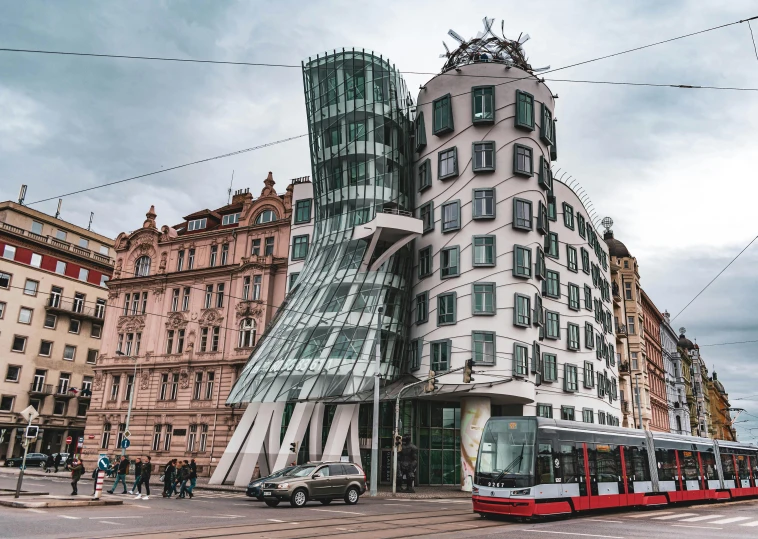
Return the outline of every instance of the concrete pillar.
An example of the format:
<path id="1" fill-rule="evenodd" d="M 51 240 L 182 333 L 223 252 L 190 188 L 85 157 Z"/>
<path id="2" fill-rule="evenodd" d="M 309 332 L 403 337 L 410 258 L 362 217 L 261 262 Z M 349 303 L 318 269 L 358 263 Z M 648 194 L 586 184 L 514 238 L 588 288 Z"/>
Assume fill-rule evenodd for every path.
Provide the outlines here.
<path id="1" fill-rule="evenodd" d="M 461 441 L 461 491 L 471 492 L 479 447 L 484 427 L 491 414 L 491 400 L 487 397 L 463 397 L 461 401 L 461 425 L 460 429 Z"/>
<path id="2" fill-rule="evenodd" d="M 274 463 L 272 471 L 276 471 L 296 462 L 297 458 L 297 454 L 293 454 L 290 450 L 291 443 L 296 443 L 299 450 L 311 417 L 315 403 L 309 402 L 300 402 L 296 404 L 278 453 L 272 453 L 271 458 Z"/>
<path id="3" fill-rule="evenodd" d="M 208 484 L 222 484 L 227 477 L 234 478 L 239 468 L 241 460 L 240 452 L 249 434 L 261 403 L 249 403 L 229 442 L 210 479 Z"/>
<path id="4" fill-rule="evenodd" d="M 348 435 L 354 422 L 357 432 L 357 420 L 353 422 L 353 416 L 358 417 L 359 409 L 359 404 L 345 404 L 337 406 L 323 452 L 322 460 L 327 461 L 339 461 Z"/>
<path id="5" fill-rule="evenodd" d="M 316 402 L 311 416 L 309 434 L 309 459 L 312 461 L 319 461 L 322 457 L 322 440 L 323 422 L 325 410 L 325 404 L 322 402 Z"/>
<path id="6" fill-rule="evenodd" d="M 6 453 L 6 459 L 14 457 L 13 453 L 15 446 L 16 442 L 16 438 L 17 428 L 9 426 L 7 429 L 5 436 L 8 441 L 8 445 Z"/>

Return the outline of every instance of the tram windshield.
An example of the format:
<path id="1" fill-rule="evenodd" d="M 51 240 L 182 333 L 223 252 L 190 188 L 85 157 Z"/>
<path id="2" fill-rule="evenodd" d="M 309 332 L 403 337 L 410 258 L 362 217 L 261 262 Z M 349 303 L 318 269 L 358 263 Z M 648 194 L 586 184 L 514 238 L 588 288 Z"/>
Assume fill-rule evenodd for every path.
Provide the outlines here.
<path id="1" fill-rule="evenodd" d="M 534 451 L 537 427 L 536 420 L 529 418 L 494 418 L 487 421 L 481 440 L 477 462 L 477 474 L 475 483 L 508 488 L 532 486 L 534 482 Z"/>

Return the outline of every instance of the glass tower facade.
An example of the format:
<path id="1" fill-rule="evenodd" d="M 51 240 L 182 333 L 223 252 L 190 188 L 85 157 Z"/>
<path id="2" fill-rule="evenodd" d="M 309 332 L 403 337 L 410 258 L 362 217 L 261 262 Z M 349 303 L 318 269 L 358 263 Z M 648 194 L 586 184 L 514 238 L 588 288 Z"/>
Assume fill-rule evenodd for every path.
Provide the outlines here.
<path id="1" fill-rule="evenodd" d="M 413 104 L 402 77 L 386 59 L 363 51 L 345 50 L 312 59 L 302 65 L 311 149 L 315 215 L 313 239 L 298 280 L 242 372 L 226 403 L 294 401 L 314 400 L 336 402 L 355 402 L 371 398 L 374 356 L 378 337 L 381 341 L 381 376 L 385 383 L 396 378 L 404 368 L 403 360 L 407 346 L 407 326 L 413 257 L 407 245 L 399 250 L 373 272 L 367 268 L 391 246 L 356 234 L 379 213 L 411 212 L 412 208 L 411 174 L 413 159 L 409 136 L 411 127 L 409 108 Z"/>

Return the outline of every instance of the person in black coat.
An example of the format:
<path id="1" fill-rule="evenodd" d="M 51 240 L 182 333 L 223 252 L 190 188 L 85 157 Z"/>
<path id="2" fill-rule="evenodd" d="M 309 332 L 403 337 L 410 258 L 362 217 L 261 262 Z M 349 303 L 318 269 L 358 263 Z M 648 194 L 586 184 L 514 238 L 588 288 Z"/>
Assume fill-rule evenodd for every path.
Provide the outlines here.
<path id="1" fill-rule="evenodd" d="M 149 484 L 152 472 L 151 457 L 147 456 L 145 461 L 142 464 L 140 479 L 140 481 L 137 486 L 138 494 L 135 499 L 140 499 L 149 500 L 150 490 Z M 142 498 L 142 486 L 144 485 L 146 494 Z"/>
<path id="2" fill-rule="evenodd" d="M 55 472 L 56 474 L 58 471 L 59 466 L 62 460 L 62 456 L 60 453 L 56 453 L 54 460 L 54 464 Z"/>
<path id="3" fill-rule="evenodd" d="M 176 470 L 175 465 L 176 459 L 173 459 L 165 466 L 164 471 L 164 484 L 163 497 L 167 497 L 170 498 L 174 492 L 173 486 L 175 478 Z"/>
<path id="4" fill-rule="evenodd" d="M 45 466 L 45 470 L 46 474 L 51 472 L 54 465 L 54 457 L 51 455 L 49 455 L 46 460 Z"/>

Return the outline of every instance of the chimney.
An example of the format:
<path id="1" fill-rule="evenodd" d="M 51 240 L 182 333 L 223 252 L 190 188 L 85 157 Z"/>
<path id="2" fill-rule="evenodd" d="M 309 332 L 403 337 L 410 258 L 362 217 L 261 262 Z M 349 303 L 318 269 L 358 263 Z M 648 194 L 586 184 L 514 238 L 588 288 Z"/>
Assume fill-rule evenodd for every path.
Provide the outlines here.
<path id="1" fill-rule="evenodd" d="M 235 191 L 231 203 L 233 204 L 244 203 L 247 198 L 253 199 L 249 192 L 249 188 L 245 189 L 240 189 Z"/>

